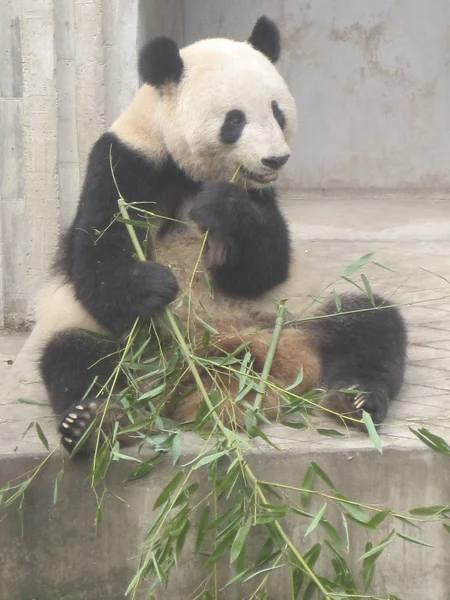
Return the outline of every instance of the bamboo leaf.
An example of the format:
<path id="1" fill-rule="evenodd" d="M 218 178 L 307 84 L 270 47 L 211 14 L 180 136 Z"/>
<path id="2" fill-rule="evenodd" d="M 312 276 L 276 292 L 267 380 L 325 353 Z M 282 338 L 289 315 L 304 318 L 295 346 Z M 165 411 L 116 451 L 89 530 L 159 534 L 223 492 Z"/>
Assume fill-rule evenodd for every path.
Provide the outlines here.
<path id="1" fill-rule="evenodd" d="M 54 489 L 53 500 L 53 504 L 57 503 L 59 485 L 64 473 L 64 469 L 61 469 L 58 473 L 55 479 Z"/>
<path id="2" fill-rule="evenodd" d="M 228 450 L 225 450 L 205 456 L 198 461 L 193 468 L 193 470 L 195 470 L 201 467 L 214 461 L 216 461 L 220 458 L 228 454 Z"/>
<path id="3" fill-rule="evenodd" d="M 423 516 L 436 516 L 440 514 L 446 513 L 450 511 L 450 505 L 437 505 L 433 506 L 423 507 L 419 507 L 409 510 L 410 514 L 414 515 Z"/>
<path id="4" fill-rule="evenodd" d="M 207 528 L 209 523 L 210 507 L 206 506 L 203 510 L 198 524 L 198 529 L 195 547 L 196 552 L 200 552 L 199 551 L 202 545 Z"/>
<path id="5" fill-rule="evenodd" d="M 363 410 L 362 415 L 362 419 L 366 426 L 370 438 L 375 448 L 381 453 L 383 453 L 381 441 L 372 419 L 371 415 L 367 412 Z"/>
<path id="6" fill-rule="evenodd" d="M 290 391 L 297 387 L 300 383 L 302 383 L 304 377 L 303 368 L 299 373 L 295 381 L 290 385 L 284 388 L 286 391 Z"/>
<path id="7" fill-rule="evenodd" d="M 351 264 L 344 269 L 344 276 L 347 277 L 360 269 L 368 264 L 371 260 L 375 253 L 370 253 L 361 257 Z"/>
<path id="8" fill-rule="evenodd" d="M 372 556 L 379 556 L 384 550 L 388 546 L 394 541 L 395 537 L 395 531 L 393 530 L 386 539 L 376 546 L 375 546 L 361 556 L 359 560 L 364 560 Z"/>
<path id="9" fill-rule="evenodd" d="M 154 509 L 158 508 L 166 502 L 174 490 L 177 488 L 183 477 L 183 471 L 179 471 L 175 476 L 166 486 L 160 494 L 154 504 Z"/>
<path id="10" fill-rule="evenodd" d="M 243 549 L 246 539 L 251 527 L 253 517 L 249 516 L 245 524 L 238 531 L 233 541 L 230 552 L 230 564 L 232 564 L 237 560 L 241 553 Z"/>
<path id="11" fill-rule="evenodd" d="M 303 488 L 301 495 L 301 502 L 303 506 L 307 508 L 310 502 L 310 495 L 309 491 L 312 490 L 312 486 L 315 472 L 311 464 L 307 470 L 301 487 Z"/>
<path id="12" fill-rule="evenodd" d="M 177 558 L 179 557 L 184 547 L 187 535 L 190 528 L 191 523 L 190 523 L 189 519 L 187 519 L 184 526 L 183 527 L 177 538 L 176 545 L 176 554 Z"/>
<path id="13" fill-rule="evenodd" d="M 127 477 L 127 481 L 134 481 L 143 477 L 151 473 L 154 469 L 157 464 L 162 460 L 162 456 L 159 455 L 147 461 L 140 464 L 131 471 Z"/>
<path id="14" fill-rule="evenodd" d="M 361 274 L 361 278 L 363 282 L 364 287 L 366 291 L 367 296 L 369 299 L 372 305 L 375 306 L 375 301 L 373 293 L 369 282 L 365 274 Z"/>
<path id="15" fill-rule="evenodd" d="M 412 543 L 428 547 L 433 547 L 433 545 L 423 541 L 417 538 L 409 536 L 408 535 L 397 532 L 397 536 L 403 539 Z"/>
<path id="16" fill-rule="evenodd" d="M 49 445 L 46 437 L 42 429 L 38 423 L 35 423 L 35 426 L 39 439 L 46 449 L 48 452 L 49 450 Z"/>
<path id="17" fill-rule="evenodd" d="M 325 502 L 324 506 L 323 506 L 314 518 L 307 529 L 304 537 L 308 536 L 311 533 L 315 530 L 322 518 L 325 512 L 327 507 L 327 503 Z"/>
<path id="18" fill-rule="evenodd" d="M 336 430 L 332 429 L 327 429 L 319 428 L 316 430 L 318 434 L 329 437 L 345 437 L 345 434 Z"/>
<path id="19" fill-rule="evenodd" d="M 446 454 L 450 454 L 450 447 L 444 439 L 429 432 L 426 428 L 422 428 L 415 430 L 409 426 L 409 430 L 425 444 L 429 447 L 436 452 Z"/>
<path id="20" fill-rule="evenodd" d="M 312 461 L 311 466 L 316 474 L 328 485 L 333 489 L 335 489 L 335 487 L 333 483 L 326 473 L 321 469 L 317 463 L 313 462 Z"/>
<path id="21" fill-rule="evenodd" d="M 388 509 L 379 512 L 373 517 L 370 520 L 367 524 L 367 526 L 374 529 L 379 525 L 390 515 L 391 515 L 391 511 Z"/>

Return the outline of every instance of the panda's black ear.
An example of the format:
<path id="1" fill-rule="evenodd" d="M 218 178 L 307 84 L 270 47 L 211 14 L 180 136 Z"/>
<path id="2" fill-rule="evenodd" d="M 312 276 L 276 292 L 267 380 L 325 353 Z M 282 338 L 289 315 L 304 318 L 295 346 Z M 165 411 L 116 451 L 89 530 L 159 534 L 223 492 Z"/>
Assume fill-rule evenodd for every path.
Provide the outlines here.
<path id="1" fill-rule="evenodd" d="M 254 48 L 262 53 L 273 63 L 277 62 L 280 56 L 281 49 L 280 40 L 280 35 L 279 30 L 275 22 L 265 16 L 261 16 L 257 21 L 255 25 L 248 41 Z"/>
<path id="2" fill-rule="evenodd" d="M 175 83 L 179 81 L 182 75 L 184 66 L 177 44 L 172 39 L 165 37 L 159 37 L 147 43 L 142 49 L 139 56 L 139 73 L 143 81 L 148 84 L 158 87 L 162 87 L 166 83 L 174 82 Z"/>

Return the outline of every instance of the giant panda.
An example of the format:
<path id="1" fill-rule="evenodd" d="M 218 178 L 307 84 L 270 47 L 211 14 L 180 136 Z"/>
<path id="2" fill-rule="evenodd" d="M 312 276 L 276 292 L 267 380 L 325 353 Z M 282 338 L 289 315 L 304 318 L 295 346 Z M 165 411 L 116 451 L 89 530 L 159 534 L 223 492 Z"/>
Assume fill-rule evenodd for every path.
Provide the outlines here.
<path id="1" fill-rule="evenodd" d="M 294 261 L 288 225 L 278 205 L 275 183 L 288 158 L 296 120 L 294 98 L 274 65 L 280 56 L 280 36 L 276 24 L 266 17 L 259 18 L 248 40 L 204 39 L 181 49 L 170 38 L 160 37 L 144 46 L 139 57 L 139 72 L 143 83 L 131 104 L 94 145 L 90 153 L 82 192 L 74 222 L 64 235 L 51 276 L 41 292 L 37 307 L 37 326 L 42 344 L 39 366 L 66 450 L 72 451 L 100 409 L 105 398 L 96 396 L 96 387 L 85 396 L 94 378 L 101 386 L 111 374 L 118 360 L 106 341 L 88 331 L 109 335 L 122 343 L 138 316 L 145 320 L 158 315 L 169 305 L 190 327 L 194 345 L 202 336 L 202 323 L 213 317 L 217 335 L 208 343 L 212 353 L 231 352 L 245 344 L 254 359 L 254 370 L 262 370 L 272 336 L 278 299 L 298 294 L 307 282 L 291 275 Z M 281 387 L 300 381 L 292 391 L 300 395 L 316 388 L 325 389 L 324 404 L 336 413 L 360 416 L 362 408 L 370 413 L 375 423 L 381 423 L 387 414 L 389 401 L 397 395 L 403 382 L 406 347 L 406 328 L 400 312 L 377 295 L 374 303 L 362 294 L 342 294 L 338 316 L 334 298 L 324 302 L 314 319 L 282 330 L 271 370 L 271 379 Z M 125 224 L 117 220 L 119 194 L 138 209 L 132 215 L 133 220 L 152 220 L 152 236 L 145 227 L 135 227 L 140 243 L 148 247 L 148 261 L 138 261 Z M 202 397 L 195 388 L 189 395 L 175 392 L 167 405 L 171 417 L 184 421 L 194 418 Z M 278 417 L 279 396 L 269 389 L 260 408 L 270 420 Z M 232 404 L 238 383 L 228 378 L 229 404 L 221 408 L 225 424 L 230 410 L 239 424 L 244 417 Z M 203 320 L 189 319 L 186 304 L 191 312 Z M 182 301 L 189 289 L 189 303 Z M 209 380 L 208 391 L 215 385 Z"/>

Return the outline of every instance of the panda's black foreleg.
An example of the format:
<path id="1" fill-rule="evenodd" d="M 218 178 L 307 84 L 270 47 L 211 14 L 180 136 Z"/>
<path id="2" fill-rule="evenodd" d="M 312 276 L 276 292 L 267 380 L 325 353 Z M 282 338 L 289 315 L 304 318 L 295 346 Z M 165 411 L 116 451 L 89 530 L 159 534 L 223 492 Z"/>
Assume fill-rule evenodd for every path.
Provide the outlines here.
<path id="1" fill-rule="evenodd" d="M 381 296 L 375 296 L 375 305 L 363 294 L 345 293 L 340 298 L 340 311 L 337 310 L 335 300 L 330 300 L 320 312 L 324 318 L 312 321 L 309 325 L 313 332 L 323 364 L 322 386 L 326 391 L 323 405 L 340 414 L 360 418 L 363 410 L 370 413 L 375 424 L 380 424 L 387 417 L 389 402 L 397 396 L 403 383 L 406 358 L 407 340 L 406 325 L 398 309 L 389 305 Z"/>
<path id="2" fill-rule="evenodd" d="M 56 334 L 48 341 L 43 351 L 39 362 L 40 372 L 47 390 L 50 402 L 59 422 L 58 429 L 62 436 L 62 443 L 68 451 L 72 451 L 86 430 L 95 418 L 100 407 L 105 399 L 104 395 L 96 397 L 99 390 L 107 381 L 113 372 L 118 360 L 117 352 L 119 348 L 118 344 L 100 340 L 77 329 L 67 329 Z M 90 392 L 86 395 L 95 378 L 95 383 Z"/>
<path id="3" fill-rule="evenodd" d="M 194 203 L 189 215 L 201 228 L 209 231 L 210 237 L 208 243 L 219 240 L 222 247 L 221 260 L 208 260 L 213 281 L 217 287 L 228 295 L 249 298 L 257 298 L 288 278 L 291 255 L 291 251 L 288 229 L 284 218 L 278 207 L 275 192 L 272 188 L 264 190 L 246 190 L 236 185 L 225 182 L 215 182 L 206 184 Z"/>

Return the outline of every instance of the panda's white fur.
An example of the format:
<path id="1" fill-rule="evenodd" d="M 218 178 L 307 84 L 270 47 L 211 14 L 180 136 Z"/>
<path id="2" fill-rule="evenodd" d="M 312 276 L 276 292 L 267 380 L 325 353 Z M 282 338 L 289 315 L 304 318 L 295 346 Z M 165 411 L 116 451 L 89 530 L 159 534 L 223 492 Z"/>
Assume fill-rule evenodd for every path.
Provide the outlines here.
<path id="1" fill-rule="evenodd" d="M 141 151 L 158 164 L 169 152 L 177 164 L 195 181 L 230 180 L 239 166 L 248 171 L 258 173 L 262 171 L 261 158 L 267 156 L 281 156 L 290 154 L 289 144 L 296 127 L 296 114 L 294 100 L 285 82 L 273 64 L 247 42 L 239 42 L 226 39 L 206 39 L 180 50 L 184 65 L 184 73 L 180 83 L 166 86 L 161 94 L 148 84 L 142 86 L 131 105 L 112 125 L 111 130 L 134 149 Z M 244 111 L 249 120 L 237 145 L 217 144 L 218 132 L 230 107 Z M 286 125 L 283 132 L 273 117 L 271 101 L 276 101 L 286 117 Z M 247 185 L 256 185 L 248 180 Z M 245 177 L 242 173 L 239 182 Z"/>

